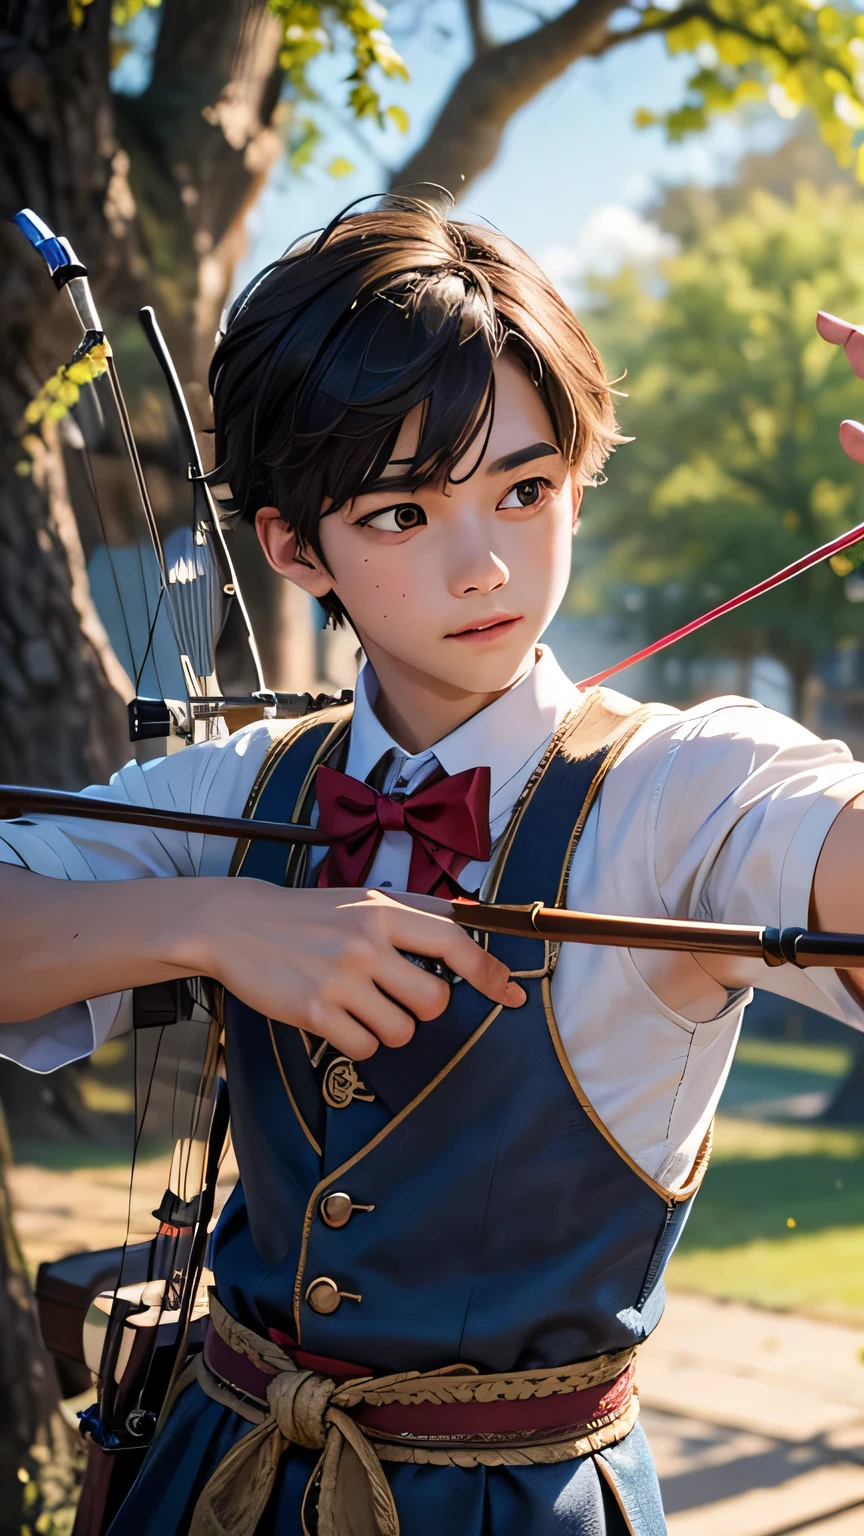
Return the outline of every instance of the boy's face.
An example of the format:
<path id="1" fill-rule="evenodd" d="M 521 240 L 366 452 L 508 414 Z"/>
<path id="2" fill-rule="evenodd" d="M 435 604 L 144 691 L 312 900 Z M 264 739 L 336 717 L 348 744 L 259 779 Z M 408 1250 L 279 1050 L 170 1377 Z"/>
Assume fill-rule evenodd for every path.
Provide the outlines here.
<path id="1" fill-rule="evenodd" d="M 495 416 L 485 453 L 472 474 L 480 444 L 476 444 L 445 485 L 427 485 L 413 491 L 400 477 L 413 455 L 419 428 L 420 408 L 405 418 L 391 461 L 375 486 L 321 520 L 321 543 L 328 569 L 307 551 L 308 566 L 295 561 L 295 538 L 274 508 L 258 513 L 258 534 L 272 566 L 319 598 L 331 589 L 343 602 L 385 692 L 394 671 L 449 694 L 492 695 L 504 690 L 527 669 L 536 642 L 560 604 L 569 579 L 572 537 L 577 523 L 581 489 L 555 445 L 553 426 L 539 394 L 523 368 L 505 356 L 495 366 Z"/>

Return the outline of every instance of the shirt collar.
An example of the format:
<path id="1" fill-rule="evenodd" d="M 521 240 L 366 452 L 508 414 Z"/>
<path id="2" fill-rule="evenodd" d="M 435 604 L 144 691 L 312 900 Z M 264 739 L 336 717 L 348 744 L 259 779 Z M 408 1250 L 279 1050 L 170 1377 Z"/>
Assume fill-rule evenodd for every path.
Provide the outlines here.
<path id="1" fill-rule="evenodd" d="M 394 748 L 405 760 L 408 771 L 432 754 L 448 775 L 488 764 L 491 774 L 491 797 L 505 796 L 508 785 L 536 755 L 580 697 L 580 690 L 565 676 L 548 647 L 538 645 L 535 665 L 516 685 L 426 751 L 415 755 L 405 754 L 376 717 L 373 706 L 380 687 L 371 665 L 367 661 L 358 676 L 348 755 L 344 771 L 357 779 L 365 780 L 385 752 Z M 514 799 L 522 786 L 520 781 L 514 785 Z"/>

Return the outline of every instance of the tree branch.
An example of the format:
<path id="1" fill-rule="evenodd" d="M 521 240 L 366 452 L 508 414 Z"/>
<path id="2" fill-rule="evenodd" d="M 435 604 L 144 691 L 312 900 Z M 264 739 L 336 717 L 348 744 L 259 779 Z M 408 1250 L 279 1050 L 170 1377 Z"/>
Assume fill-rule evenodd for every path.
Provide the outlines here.
<path id="1" fill-rule="evenodd" d="M 485 20 L 483 12 L 483 0 L 464 0 L 466 15 L 472 44 L 474 60 L 478 58 L 490 50 L 493 45 L 485 26 Z"/>
<path id="2" fill-rule="evenodd" d="M 526 35 L 488 49 L 473 60 L 456 83 L 425 143 L 393 177 L 393 186 L 432 181 L 448 187 L 455 194 L 466 188 L 496 158 L 505 126 L 516 112 L 579 58 L 594 52 L 608 31 L 608 19 L 620 6 L 620 0 L 576 0 L 575 4 Z"/>

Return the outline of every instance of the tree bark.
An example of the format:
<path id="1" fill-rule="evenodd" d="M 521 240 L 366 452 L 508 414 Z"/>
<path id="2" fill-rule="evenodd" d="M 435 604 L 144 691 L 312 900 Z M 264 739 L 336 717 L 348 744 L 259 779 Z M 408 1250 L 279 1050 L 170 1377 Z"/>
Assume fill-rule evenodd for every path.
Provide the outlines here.
<path id="1" fill-rule="evenodd" d="M 94 296 L 107 324 L 154 298 L 183 380 L 202 380 L 235 263 L 243 248 L 243 220 L 281 147 L 272 120 L 279 96 L 278 27 L 262 0 L 165 0 L 151 84 L 138 100 L 112 97 L 110 82 L 110 0 L 92 0 L 80 31 L 71 26 L 67 0 L 16 0 L 0 33 L 0 217 L 29 205 L 71 243 L 89 267 Z M 66 297 L 54 294 L 41 261 L 5 221 L 0 226 L 0 619 L 0 779 L 70 788 L 105 779 L 129 754 L 123 694 L 131 691 L 92 604 L 82 546 L 69 497 L 58 433 L 52 434 L 30 477 L 17 473 L 22 412 L 42 382 L 70 357 L 80 338 Z M 5 1188 L 0 1148 L 0 1534 L 45 1517 L 38 1529 L 52 1529 L 52 1501 L 74 1477 L 57 1413 L 57 1384 L 38 1335 L 33 1300 L 14 1234 Z"/>
<path id="2" fill-rule="evenodd" d="M 578 0 L 555 18 L 538 26 L 534 31 L 506 43 L 479 47 L 471 64 L 458 79 L 424 143 L 395 174 L 391 185 L 405 187 L 428 181 L 442 185 L 457 197 L 496 159 L 505 128 L 515 113 L 580 58 L 601 51 L 610 41 L 609 18 L 620 6 L 619 0 Z M 476 7 L 468 13 L 472 32 L 477 41 L 478 14 Z"/>

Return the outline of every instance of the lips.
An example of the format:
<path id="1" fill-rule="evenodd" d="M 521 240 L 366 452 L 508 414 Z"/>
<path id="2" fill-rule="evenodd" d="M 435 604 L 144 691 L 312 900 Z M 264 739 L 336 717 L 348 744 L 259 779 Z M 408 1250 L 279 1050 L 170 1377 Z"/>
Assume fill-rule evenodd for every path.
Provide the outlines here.
<path id="1" fill-rule="evenodd" d="M 502 634 L 513 625 L 521 621 L 523 615 L 496 614 L 468 624 L 460 629 L 449 633 L 445 638 L 455 638 L 462 639 L 486 636 L 492 638 L 497 634 Z"/>
<path id="2" fill-rule="evenodd" d="M 493 647 L 498 640 L 506 638 L 509 634 L 523 619 L 523 615 L 498 614 L 477 621 L 449 634 L 445 638 L 458 640 L 463 646 L 468 645 L 474 648 Z"/>

